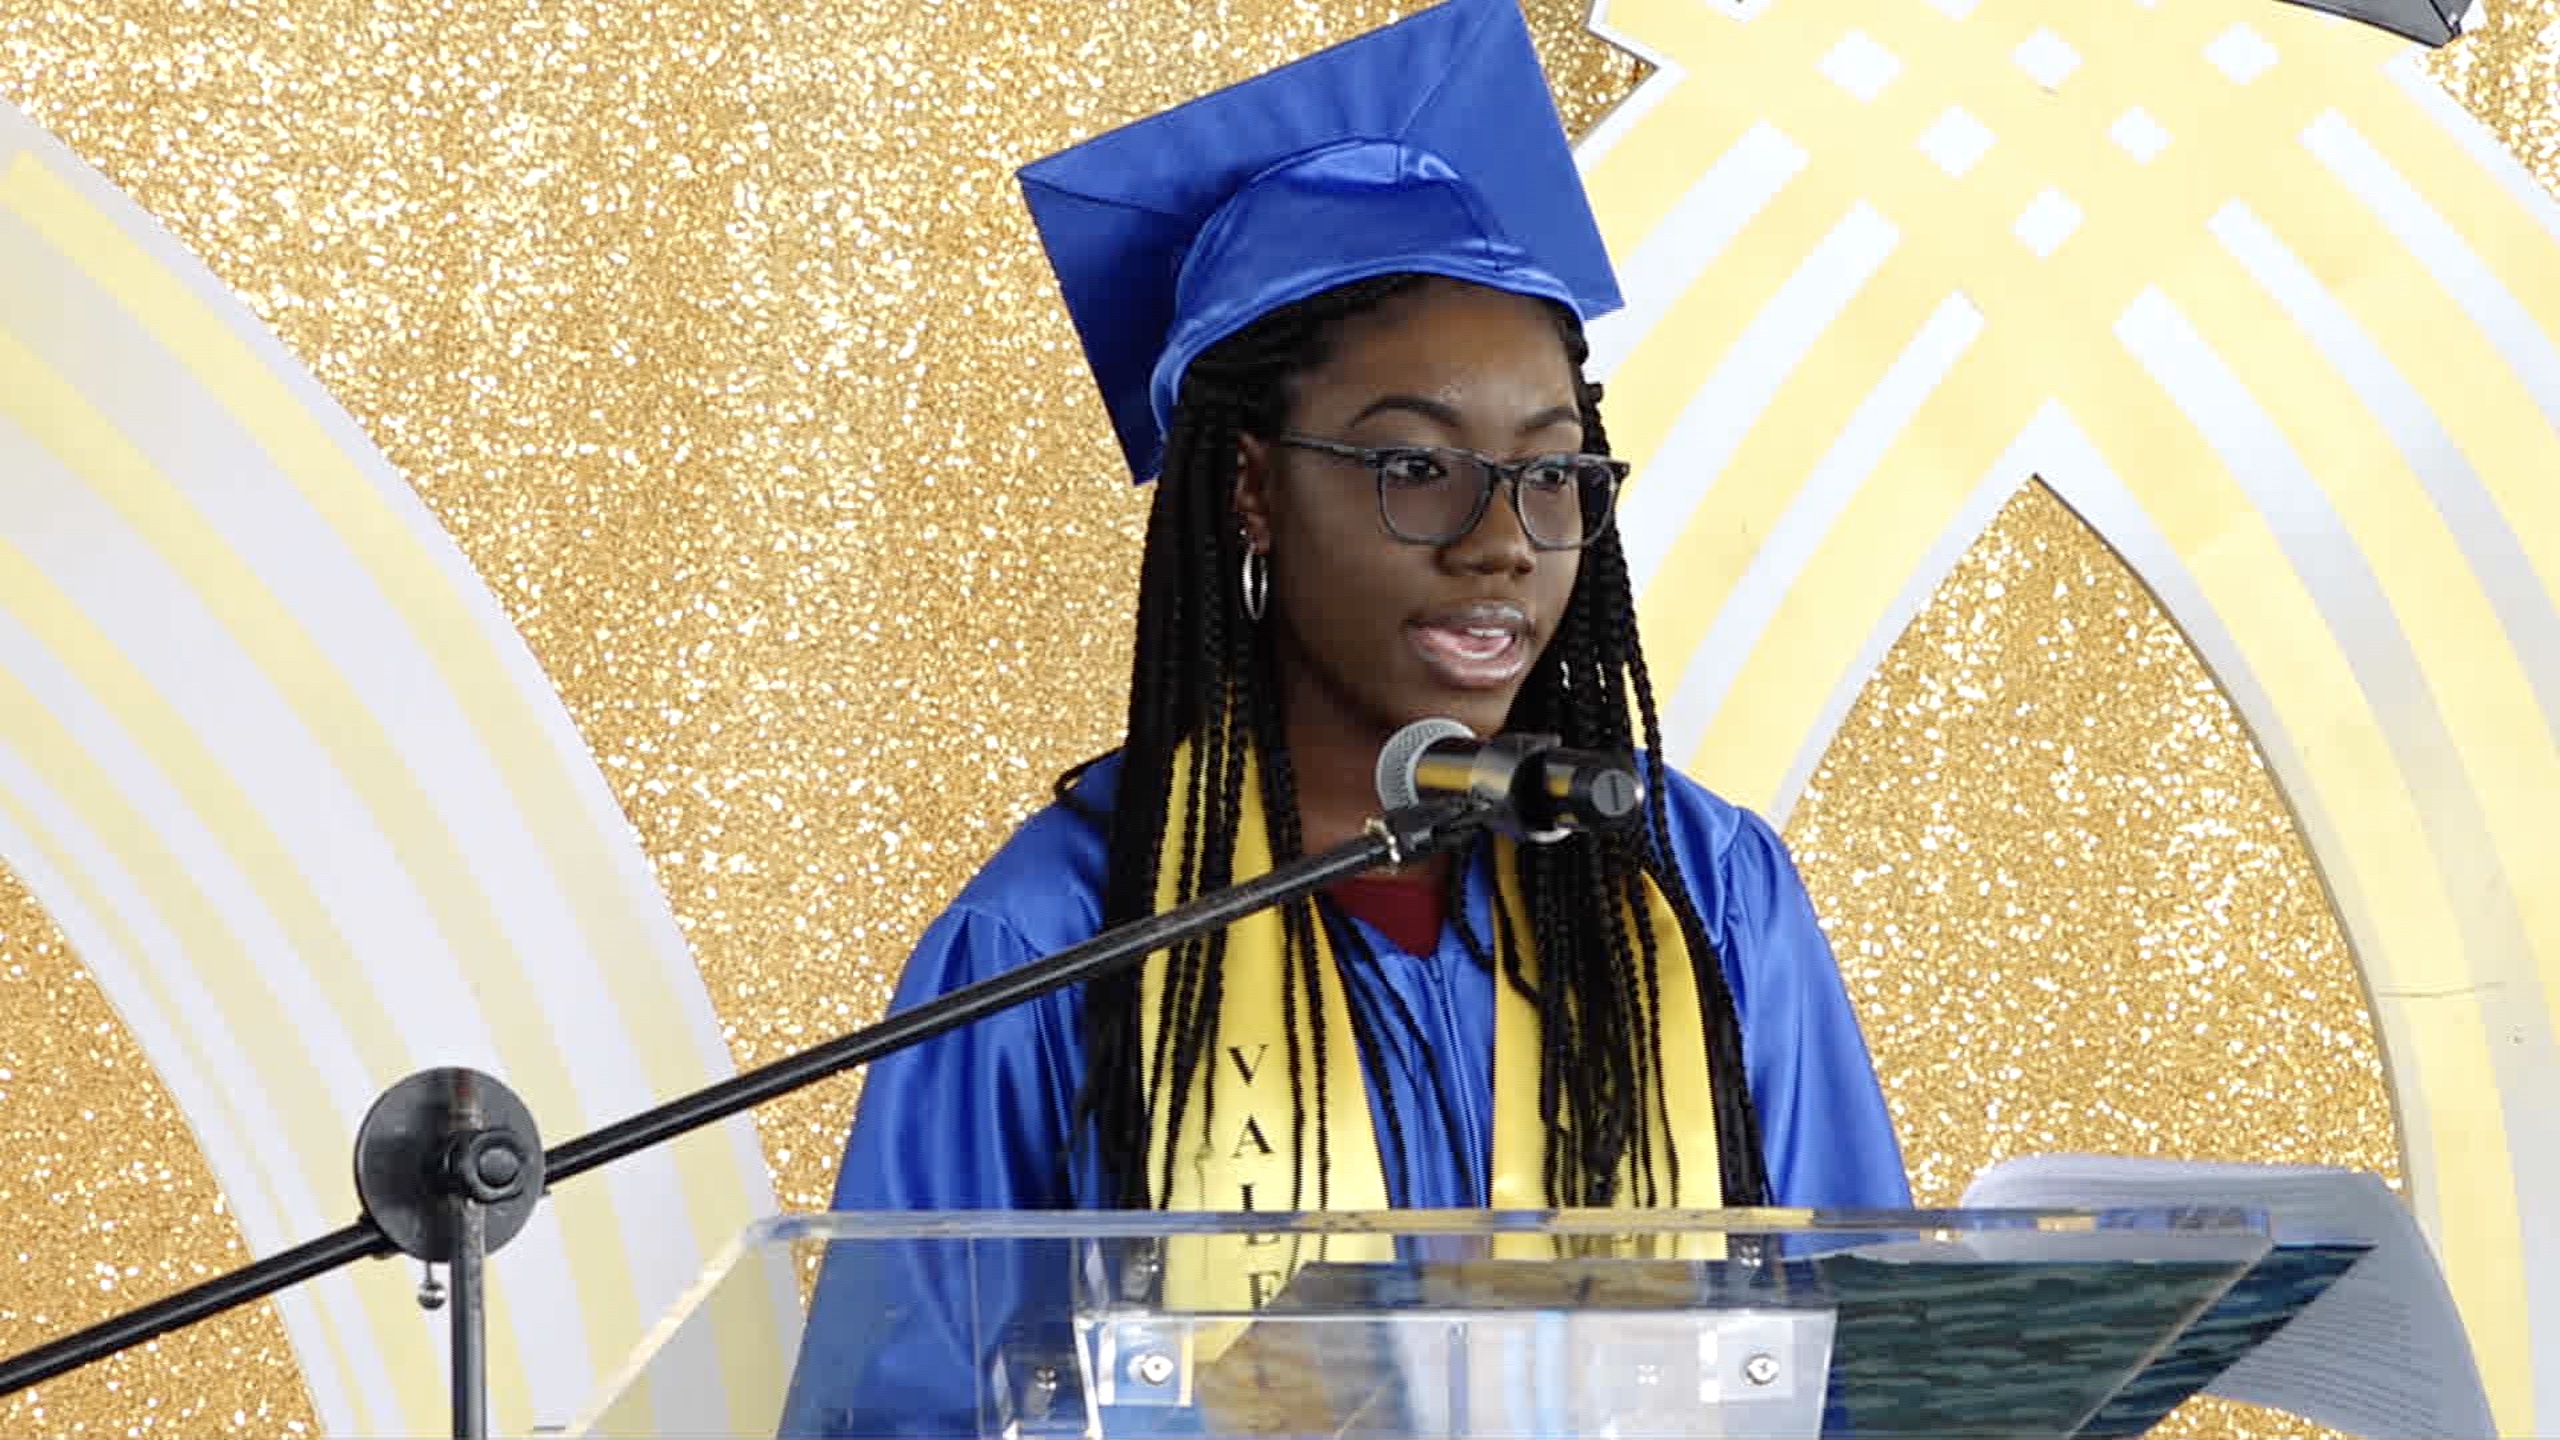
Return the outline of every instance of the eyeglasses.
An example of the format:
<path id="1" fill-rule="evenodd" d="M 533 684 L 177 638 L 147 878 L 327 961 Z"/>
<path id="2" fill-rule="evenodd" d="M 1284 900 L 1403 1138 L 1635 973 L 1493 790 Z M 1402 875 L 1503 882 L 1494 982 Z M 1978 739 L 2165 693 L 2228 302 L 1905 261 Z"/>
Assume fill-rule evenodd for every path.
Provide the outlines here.
<path id="1" fill-rule="evenodd" d="M 1584 547 L 1607 530 L 1617 490 L 1632 467 L 1611 457 L 1582 454 L 1554 454 L 1505 463 L 1468 450 L 1428 446 L 1362 447 L 1308 436 L 1282 434 L 1276 443 L 1357 462 L 1375 472 L 1381 520 L 1392 536 L 1409 543 L 1438 546 L 1451 543 L 1471 532 L 1487 512 L 1495 484 L 1510 481 L 1514 510 L 1531 545 L 1542 550 L 1572 550 Z"/>

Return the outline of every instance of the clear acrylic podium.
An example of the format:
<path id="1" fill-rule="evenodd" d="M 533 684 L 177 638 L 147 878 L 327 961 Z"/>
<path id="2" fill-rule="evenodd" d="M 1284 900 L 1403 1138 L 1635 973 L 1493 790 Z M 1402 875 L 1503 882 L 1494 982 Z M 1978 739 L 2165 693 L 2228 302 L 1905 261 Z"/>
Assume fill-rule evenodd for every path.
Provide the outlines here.
<path id="1" fill-rule="evenodd" d="M 1193 1215 L 1088 1213 L 804 1214 L 759 1223 L 733 1244 L 570 1429 L 576 1435 L 925 1435 L 967 1440 L 1057 1437 L 1614 1437 L 1618 1439 L 2138 1435 L 2345 1270 L 2356 1247 L 2296 1253 L 2274 1248 L 2263 1215 L 2241 1211 L 1815 1213 L 1735 1210 Z"/>

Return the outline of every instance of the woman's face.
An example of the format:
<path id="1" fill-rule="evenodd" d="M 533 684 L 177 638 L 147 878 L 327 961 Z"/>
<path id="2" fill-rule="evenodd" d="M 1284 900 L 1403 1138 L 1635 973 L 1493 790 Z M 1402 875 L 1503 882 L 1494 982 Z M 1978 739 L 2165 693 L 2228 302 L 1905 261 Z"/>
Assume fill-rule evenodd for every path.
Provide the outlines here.
<path id="1" fill-rule="evenodd" d="M 1473 531 L 1441 545 L 1397 539 L 1381 521 L 1377 471 L 1355 459 L 1247 436 L 1235 499 L 1248 539 L 1270 557 L 1270 597 L 1265 623 L 1278 625 L 1277 649 L 1293 727 L 1311 720 L 1380 739 L 1416 719 L 1444 715 L 1488 736 L 1501 730 L 1524 680 L 1554 634 L 1575 583 L 1578 552 L 1535 549 L 1524 534 L 1509 485 L 1499 485 Z M 1434 279 L 1342 324 L 1327 360 L 1292 384 L 1289 434 L 1359 447 L 1432 446 L 1466 449 L 1500 461 L 1574 451 L 1583 444 L 1575 375 L 1551 313 L 1537 301 L 1503 292 Z"/>

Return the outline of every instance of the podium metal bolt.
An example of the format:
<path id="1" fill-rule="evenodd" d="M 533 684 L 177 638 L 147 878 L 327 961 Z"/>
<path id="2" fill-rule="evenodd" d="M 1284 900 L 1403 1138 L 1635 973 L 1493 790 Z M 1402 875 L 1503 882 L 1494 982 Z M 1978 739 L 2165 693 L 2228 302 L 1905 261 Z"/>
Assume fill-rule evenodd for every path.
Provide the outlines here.
<path id="1" fill-rule="evenodd" d="M 1046 1421 L 1054 1412 L 1061 1385 L 1061 1377 L 1057 1366 L 1044 1364 L 1033 1368 L 1024 1399 L 1025 1418 L 1035 1421 Z"/>
<path id="2" fill-rule="evenodd" d="M 1164 1385 L 1172 1379 L 1175 1368 L 1172 1358 L 1160 1351 L 1141 1353 L 1132 1360 L 1130 1369 L 1132 1376 L 1146 1386 L 1155 1387 Z"/>
<path id="3" fill-rule="evenodd" d="M 1760 1387 L 1768 1386 L 1779 1378 L 1780 1366 L 1776 1358 L 1764 1352 L 1754 1354 L 1747 1358 L 1743 1366 L 1743 1375 L 1750 1384 Z"/>

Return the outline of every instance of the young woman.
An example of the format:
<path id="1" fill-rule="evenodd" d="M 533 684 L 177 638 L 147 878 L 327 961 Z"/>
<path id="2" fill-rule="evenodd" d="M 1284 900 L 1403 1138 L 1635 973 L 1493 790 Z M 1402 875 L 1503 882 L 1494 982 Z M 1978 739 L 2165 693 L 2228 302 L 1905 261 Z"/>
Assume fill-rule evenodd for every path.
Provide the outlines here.
<path id="1" fill-rule="evenodd" d="M 1610 457 L 1582 327 L 1618 297 L 1515 0 L 1452 0 L 1402 23 L 1030 167 L 1024 183 L 1135 475 L 1156 488 L 1140 578 L 1125 745 L 1073 773 L 929 929 L 893 1002 L 903 1008 L 1352 837 L 1379 808 L 1372 776 L 1384 740 L 1429 716 L 1639 756 L 1649 781 L 1643 825 L 1544 845 L 1489 838 L 1400 874 L 1376 874 L 884 1061 L 870 1071 L 835 1196 L 841 1209 L 1793 1206 L 1896 1208 L 1909 1203 L 1903 1163 L 1859 1030 L 1802 884 L 1774 830 L 1665 765 L 1614 511 L 1625 467 Z M 814 1417 L 864 1295 L 831 1269 L 814 1310 L 794 1413 Z"/>

